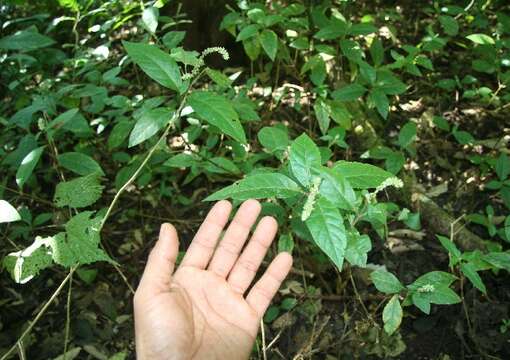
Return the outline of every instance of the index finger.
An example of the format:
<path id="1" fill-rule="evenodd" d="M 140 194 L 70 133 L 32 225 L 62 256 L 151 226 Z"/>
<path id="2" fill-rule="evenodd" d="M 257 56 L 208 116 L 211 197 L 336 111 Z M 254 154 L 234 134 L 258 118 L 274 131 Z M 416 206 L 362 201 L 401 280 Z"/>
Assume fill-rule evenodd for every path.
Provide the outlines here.
<path id="1" fill-rule="evenodd" d="M 180 266 L 190 266 L 203 269 L 207 266 L 213 254 L 222 231 L 228 221 L 232 207 L 229 201 L 223 200 L 216 203 L 209 212 L 196 234 L 182 261 Z"/>

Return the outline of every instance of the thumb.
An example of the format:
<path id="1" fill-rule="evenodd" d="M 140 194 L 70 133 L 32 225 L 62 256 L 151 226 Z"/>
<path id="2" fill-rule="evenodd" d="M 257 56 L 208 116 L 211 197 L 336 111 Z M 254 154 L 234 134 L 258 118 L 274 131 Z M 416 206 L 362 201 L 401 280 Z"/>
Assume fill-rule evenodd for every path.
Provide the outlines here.
<path id="1" fill-rule="evenodd" d="M 166 291 L 169 289 L 170 285 L 171 276 L 174 270 L 175 264 L 178 254 L 178 246 L 179 248 L 178 236 L 175 228 L 170 223 L 165 223 L 160 227 L 159 239 L 149 255 L 147 263 L 140 283 L 139 288 L 154 294 L 155 293 Z"/>

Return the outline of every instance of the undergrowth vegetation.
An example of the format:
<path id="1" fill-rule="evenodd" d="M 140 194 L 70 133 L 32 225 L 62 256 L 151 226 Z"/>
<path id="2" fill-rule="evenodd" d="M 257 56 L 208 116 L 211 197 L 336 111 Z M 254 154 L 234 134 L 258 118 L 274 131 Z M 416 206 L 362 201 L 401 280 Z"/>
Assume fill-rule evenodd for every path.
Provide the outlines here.
<path id="1" fill-rule="evenodd" d="M 275 216 L 279 224 L 279 238 L 269 256 L 285 250 L 294 254 L 293 272 L 264 318 L 265 338 L 257 340 L 252 358 L 430 358 L 508 358 L 510 354 L 510 158 L 510 4 L 491 0 L 410 2 L 406 1 L 195 1 L 183 2 L 158 0 L 149 2 L 60 0 L 44 2 L 12 1 L 0 6 L 0 175 L 0 236 L 1 240 L 0 359 L 19 357 L 23 359 L 126 359 L 133 356 L 131 299 L 161 221 L 173 222 L 181 232 L 183 253 L 212 201 L 229 198 L 236 206 L 250 197 L 262 201 L 262 214 Z M 195 19 L 197 6 L 205 11 Z"/>

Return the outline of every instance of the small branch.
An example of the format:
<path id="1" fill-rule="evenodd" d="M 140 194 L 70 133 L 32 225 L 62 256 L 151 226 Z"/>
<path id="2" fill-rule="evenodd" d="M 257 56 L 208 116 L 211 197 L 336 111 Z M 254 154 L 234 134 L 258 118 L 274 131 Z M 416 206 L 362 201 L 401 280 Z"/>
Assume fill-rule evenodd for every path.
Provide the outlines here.
<path id="1" fill-rule="evenodd" d="M 78 266 L 73 266 L 70 270 L 67 276 L 63 280 L 59 286 L 44 305 L 27 328 L 25 330 L 16 342 L 0 359 L 1 360 L 5 360 L 9 357 L 12 352 L 16 350 L 19 345 L 30 332 L 40 319 L 45 313 L 51 304 L 58 296 L 72 276 L 77 267 Z"/>
<path id="2" fill-rule="evenodd" d="M 70 326 L 71 321 L 70 312 L 71 303 L 72 287 L 72 282 L 73 274 L 71 271 L 70 275 L 68 291 L 67 297 L 66 308 L 66 319 L 65 332 L 64 345 L 63 356 L 63 360 L 66 360 L 67 356 L 68 344 L 69 340 Z"/>

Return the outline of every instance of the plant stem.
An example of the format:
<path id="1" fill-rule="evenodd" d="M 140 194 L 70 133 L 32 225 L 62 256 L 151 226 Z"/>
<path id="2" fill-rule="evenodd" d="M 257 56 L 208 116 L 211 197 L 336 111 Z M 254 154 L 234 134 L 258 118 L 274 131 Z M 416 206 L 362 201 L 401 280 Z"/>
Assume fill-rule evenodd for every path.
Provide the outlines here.
<path id="1" fill-rule="evenodd" d="M 66 319 L 65 332 L 64 345 L 63 356 L 63 360 L 66 360 L 67 356 L 68 345 L 70 328 L 70 324 L 71 320 L 70 315 L 71 300 L 72 290 L 72 284 L 73 272 L 71 272 L 70 275 L 66 307 Z"/>
<path id="2" fill-rule="evenodd" d="M 73 266 L 70 270 L 68 274 L 62 281 L 59 286 L 44 305 L 27 328 L 25 330 L 16 342 L 0 359 L 1 360 L 6 360 L 10 355 L 18 346 L 30 332 L 40 319 L 45 313 L 51 304 L 58 296 L 72 276 L 77 267 L 78 266 Z"/>
<path id="3" fill-rule="evenodd" d="M 147 155 L 135 172 L 123 186 L 119 190 L 115 195 L 106 212 L 100 224 L 99 230 L 102 229 L 106 222 L 120 196 L 131 183 L 133 182 L 150 159 L 157 148 L 167 136 L 174 122 L 178 120 L 186 102 L 187 97 L 194 83 L 199 79 L 203 72 L 201 72 L 194 80 L 187 89 L 177 110 L 173 117 L 169 122 L 163 133 L 154 146 L 149 151 Z M 78 265 L 71 267 L 71 268 L 67 276 L 62 281 L 56 290 L 46 302 L 37 314 L 32 322 L 22 334 L 16 342 L 0 359 L 1 360 L 6 360 L 17 347 L 20 342 L 27 336 L 35 325 L 45 313 L 51 304 L 58 296 L 72 276 Z M 134 291 L 128 282 L 125 276 L 117 265 L 113 265 L 128 286 L 132 293 L 134 293 Z"/>

